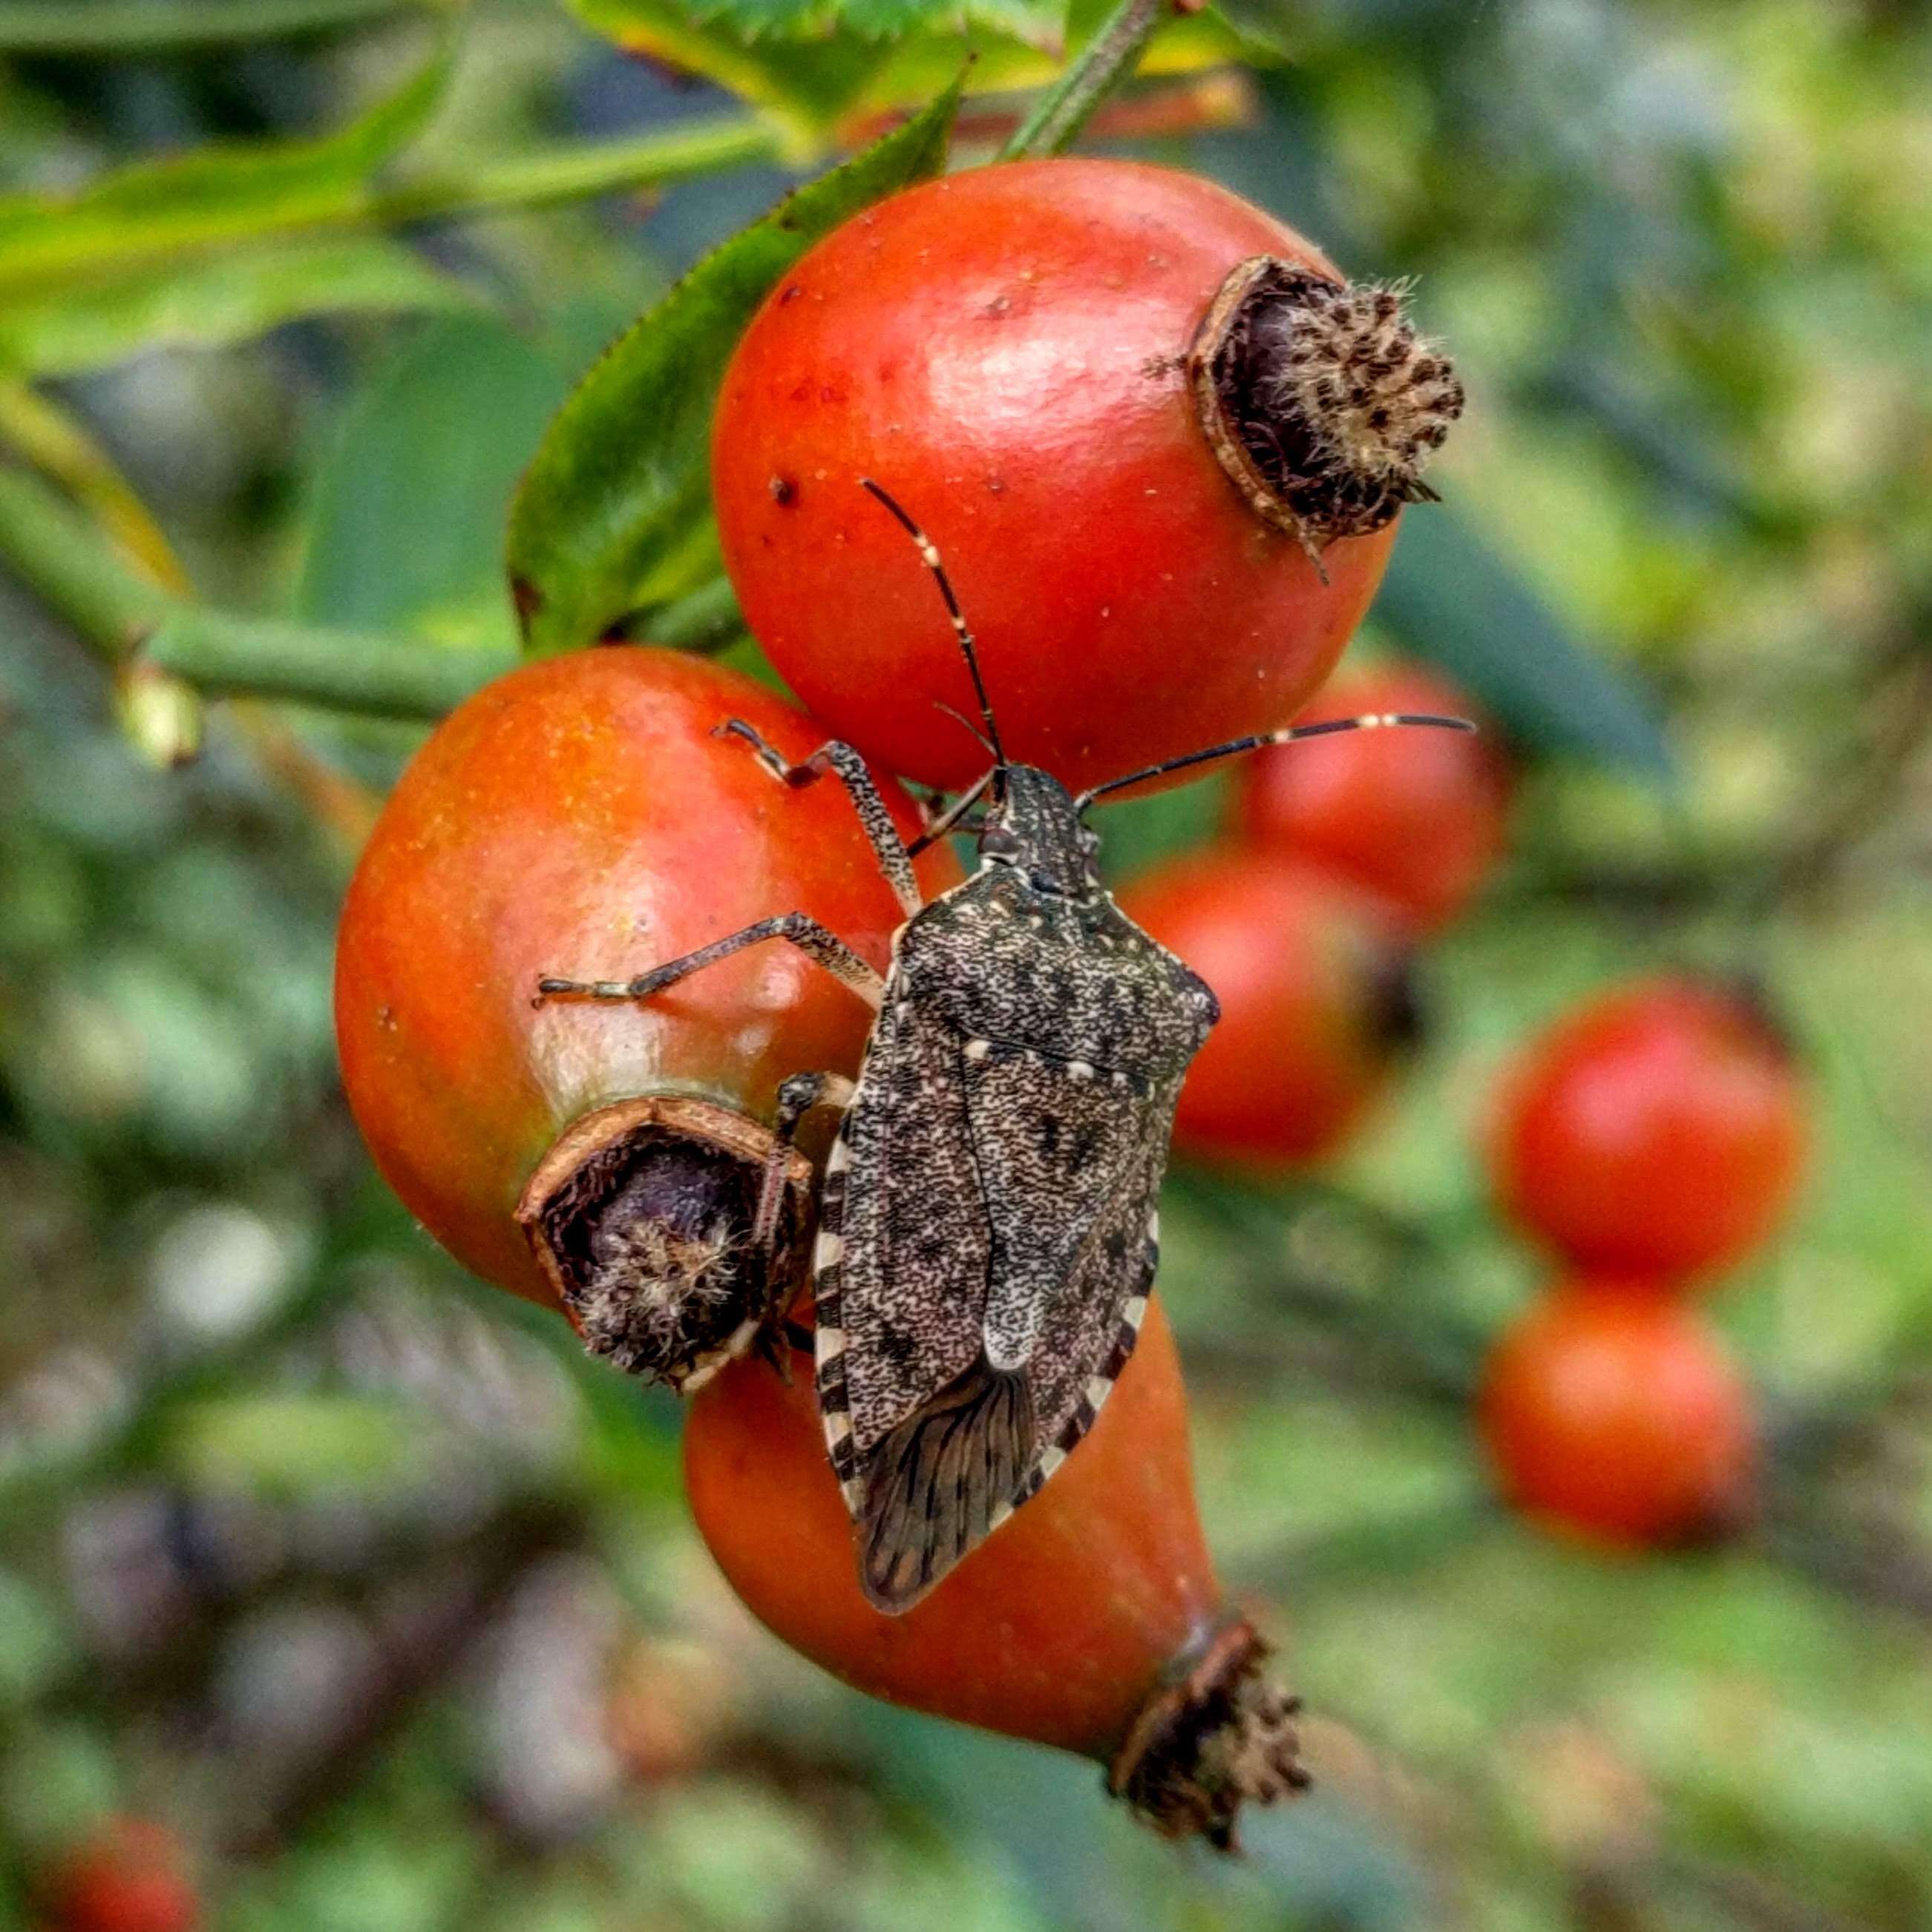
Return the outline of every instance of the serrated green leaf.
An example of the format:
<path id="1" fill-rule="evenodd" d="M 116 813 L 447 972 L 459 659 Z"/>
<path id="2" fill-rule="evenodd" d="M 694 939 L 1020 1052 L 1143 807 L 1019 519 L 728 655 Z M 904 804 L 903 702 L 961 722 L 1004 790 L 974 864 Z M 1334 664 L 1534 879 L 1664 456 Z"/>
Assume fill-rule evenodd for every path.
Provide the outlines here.
<path id="1" fill-rule="evenodd" d="M 0 314 L 16 301 L 42 302 L 60 286 L 178 261 L 187 251 L 353 218 L 374 172 L 418 133 L 441 98 L 450 63 L 443 51 L 356 122 L 324 139 L 213 146 L 116 170 L 76 194 L 0 196 Z"/>
<path id="2" fill-rule="evenodd" d="M 476 299 L 460 283 L 438 271 L 404 244 L 380 236 L 296 239 L 133 272 L 0 306 L 0 368 L 35 376 L 68 375 L 110 364 L 137 352 L 158 346 L 212 347 L 242 340 L 304 314 L 445 310 L 470 306 Z"/>
<path id="3" fill-rule="evenodd" d="M 1580 643 L 1556 613 L 1451 512 L 1426 507 L 1406 516 L 1373 615 L 1411 653 L 1440 664 L 1462 682 L 1504 723 L 1534 744 L 1634 767 L 1654 777 L 1669 775 L 1672 761 L 1655 714 L 1636 685 L 1605 656 Z"/>
<path id="4" fill-rule="evenodd" d="M 778 39 L 820 41 L 893 37 L 917 31 L 943 33 L 955 42 L 974 28 L 988 28 L 1048 49 L 1058 44 L 1064 34 L 1068 0 L 694 0 L 694 4 L 676 5 L 670 0 L 567 0 L 573 11 L 594 30 L 625 43 L 637 32 L 654 35 L 668 20 L 679 20 L 732 34 L 742 43 Z"/>
<path id="5" fill-rule="evenodd" d="M 692 589 L 715 572 L 715 548 L 708 512 L 707 428 L 717 388 L 740 334 L 772 284 L 812 244 L 866 205 L 941 170 L 960 91 L 957 82 L 922 113 L 855 158 L 796 193 L 704 260 L 633 326 L 594 368 L 551 424 L 527 472 L 512 512 L 507 562 L 530 650 L 547 652 L 590 643 L 642 604 Z"/>
<path id="6" fill-rule="evenodd" d="M 1063 29 L 1065 0 L 972 0 L 940 6 L 929 0 L 858 0 L 857 6 L 837 10 L 822 0 L 794 6 L 788 0 L 730 0 L 721 8 L 687 8 L 676 0 L 568 0 L 583 22 L 626 50 L 701 75 L 766 112 L 786 132 L 799 158 L 808 158 L 864 117 L 926 100 L 972 54 L 971 92 L 980 93 L 1039 84 L 1051 76 Z"/>

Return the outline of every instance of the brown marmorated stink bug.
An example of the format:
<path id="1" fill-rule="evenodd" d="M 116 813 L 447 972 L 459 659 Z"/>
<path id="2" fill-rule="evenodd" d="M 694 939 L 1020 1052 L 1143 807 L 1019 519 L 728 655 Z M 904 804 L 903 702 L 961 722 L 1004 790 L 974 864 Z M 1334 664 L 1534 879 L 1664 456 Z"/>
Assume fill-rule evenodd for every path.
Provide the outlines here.
<path id="1" fill-rule="evenodd" d="M 740 720 L 725 722 L 779 782 L 800 788 L 831 772 L 844 784 L 906 914 L 884 978 L 830 932 L 799 912 L 770 917 L 623 982 L 542 980 L 538 995 L 643 1000 L 747 946 L 782 938 L 842 980 L 878 1012 L 858 1079 L 804 1072 L 784 1082 L 752 1242 L 768 1255 L 776 1239 L 789 1143 L 805 1113 L 822 1105 L 844 1109 L 822 1180 L 812 1258 L 818 1391 L 831 1461 L 855 1521 L 862 1586 L 882 1610 L 906 1610 L 1046 1481 L 1089 1430 L 1135 1343 L 1157 1264 L 1157 1199 L 1180 1082 L 1218 1015 L 1211 988 L 1119 911 L 1100 880 L 1086 809 L 1102 796 L 1188 766 L 1336 731 L 1400 723 L 1471 728 L 1461 719 L 1382 714 L 1296 727 L 1210 747 L 1072 795 L 1046 771 L 1006 760 L 967 623 L 935 547 L 885 490 L 864 484 L 906 529 L 939 586 L 974 681 L 992 765 L 910 846 L 902 844 L 860 754 L 837 741 L 792 766 Z M 976 836 L 980 869 L 964 883 L 922 904 L 910 859 L 956 828 Z"/>

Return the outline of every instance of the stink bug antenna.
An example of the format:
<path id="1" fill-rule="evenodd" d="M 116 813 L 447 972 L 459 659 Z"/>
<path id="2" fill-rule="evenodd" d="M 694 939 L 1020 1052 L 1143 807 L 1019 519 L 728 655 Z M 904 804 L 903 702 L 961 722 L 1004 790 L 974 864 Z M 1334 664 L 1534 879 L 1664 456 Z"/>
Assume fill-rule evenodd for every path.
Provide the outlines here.
<path id="1" fill-rule="evenodd" d="M 911 538 L 921 558 L 937 581 L 972 678 L 986 730 L 986 740 L 998 767 L 1004 770 L 1006 764 L 972 636 L 959 602 L 944 567 L 938 548 L 901 505 L 878 483 L 869 478 L 860 478 L 860 482 L 898 521 Z"/>
<path id="2" fill-rule="evenodd" d="M 983 796 L 992 782 L 998 767 L 987 772 L 968 790 L 961 795 L 944 812 L 929 823 L 923 832 L 906 847 L 907 856 L 914 858 L 961 826 L 961 821 Z"/>
<path id="3" fill-rule="evenodd" d="M 1246 736 L 1150 766 L 1088 789 L 1076 797 L 1076 809 L 1083 812 L 1100 797 L 1175 771 L 1261 748 L 1350 731 L 1388 727 L 1425 727 L 1473 732 L 1478 728 L 1471 721 L 1458 718 L 1424 714 L 1374 713 L 1288 728 L 1272 733 Z"/>
<path id="4" fill-rule="evenodd" d="M 998 756 L 998 748 L 990 740 L 961 712 L 944 700 L 934 700 L 934 706 L 959 723 L 989 754 L 997 760 Z"/>

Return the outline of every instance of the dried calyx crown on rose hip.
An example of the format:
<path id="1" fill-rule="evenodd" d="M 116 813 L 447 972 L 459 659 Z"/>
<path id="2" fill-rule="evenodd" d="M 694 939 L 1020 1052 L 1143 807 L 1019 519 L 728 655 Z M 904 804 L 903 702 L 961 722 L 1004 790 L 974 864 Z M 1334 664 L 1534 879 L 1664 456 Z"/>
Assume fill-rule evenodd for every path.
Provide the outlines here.
<path id="1" fill-rule="evenodd" d="M 749 1342 L 801 1286 L 812 1168 L 802 1154 L 790 1151 L 778 1226 L 769 1253 L 753 1240 L 753 1224 L 772 1138 L 768 1130 L 735 1109 L 693 1097 L 661 1094 L 618 1102 L 580 1119 L 554 1144 L 533 1173 L 515 1212 L 539 1265 L 589 1352 L 622 1370 L 682 1390 L 698 1385 Z"/>
<path id="2" fill-rule="evenodd" d="M 1265 256 L 1238 264 L 1216 294 L 1188 358 L 1189 374 L 1203 429 L 1218 458 L 1258 516 L 1298 536 L 1315 553 L 1337 538 L 1367 535 L 1386 526 L 1407 502 L 1434 499 L 1420 472 L 1463 409 L 1464 389 L 1447 358 L 1418 337 L 1403 312 L 1404 286 L 1349 284 Z"/>

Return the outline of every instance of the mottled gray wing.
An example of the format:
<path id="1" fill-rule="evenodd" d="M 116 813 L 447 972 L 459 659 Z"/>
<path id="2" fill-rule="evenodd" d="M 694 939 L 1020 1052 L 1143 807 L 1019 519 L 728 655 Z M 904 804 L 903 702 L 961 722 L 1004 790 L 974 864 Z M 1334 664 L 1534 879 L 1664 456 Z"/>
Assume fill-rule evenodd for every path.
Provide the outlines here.
<path id="1" fill-rule="evenodd" d="M 1035 1494 L 1090 1430 L 1138 1340 L 1158 1266 L 1158 1195 L 1166 1162 L 1173 1097 L 1165 1094 L 1156 1100 L 1160 1116 L 1112 1190 L 1063 1287 L 1046 1311 L 1031 1376 L 1037 1452 L 1015 1504 Z"/>
<path id="2" fill-rule="evenodd" d="M 1155 1145 L 1148 1146 L 1147 1094 L 1103 1070 L 961 1036 L 940 1020 L 900 1004 L 878 1034 L 827 1172 L 815 1264 L 820 1404 L 832 1460 L 860 1529 L 861 1576 L 872 1600 L 890 1610 L 909 1606 L 1039 1486 L 1083 1435 L 1134 1342 L 1153 1266 L 1148 1220 L 1164 1160 L 1169 1094 L 1157 1102 Z"/>
<path id="3" fill-rule="evenodd" d="M 889 1000 L 878 1020 L 856 1092 L 839 1128 L 820 1192 L 819 1231 L 813 1258 L 818 1393 L 830 1456 L 855 1516 L 862 1510 L 866 1460 L 895 1427 L 980 1358 L 992 1240 L 971 1154 L 957 1035 L 908 1002 Z"/>

